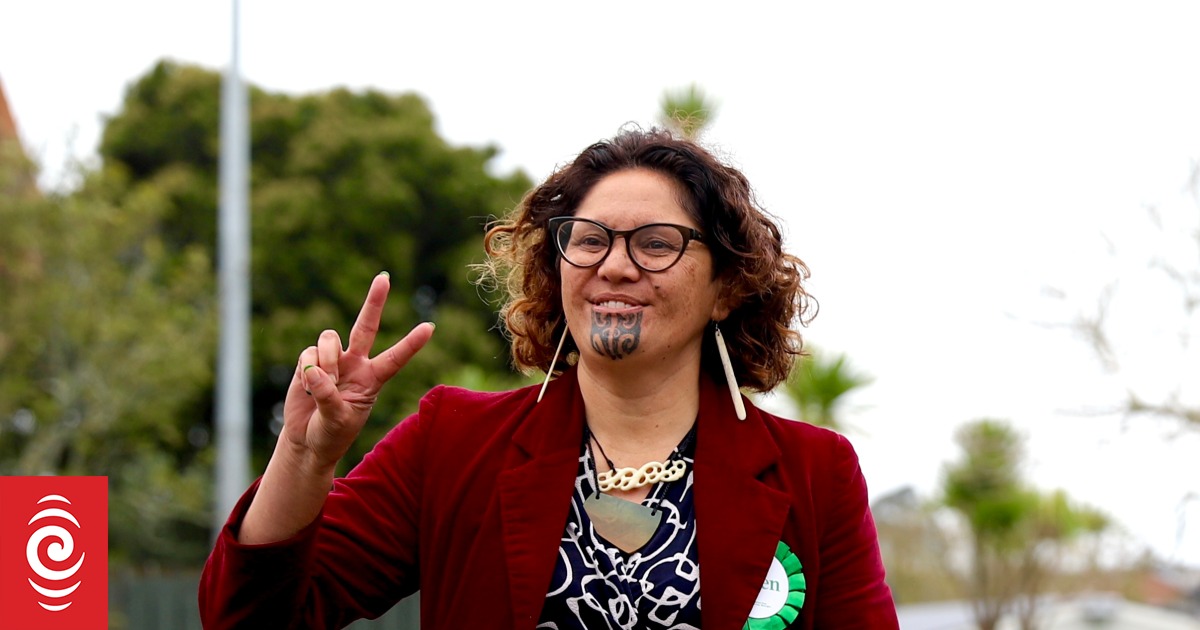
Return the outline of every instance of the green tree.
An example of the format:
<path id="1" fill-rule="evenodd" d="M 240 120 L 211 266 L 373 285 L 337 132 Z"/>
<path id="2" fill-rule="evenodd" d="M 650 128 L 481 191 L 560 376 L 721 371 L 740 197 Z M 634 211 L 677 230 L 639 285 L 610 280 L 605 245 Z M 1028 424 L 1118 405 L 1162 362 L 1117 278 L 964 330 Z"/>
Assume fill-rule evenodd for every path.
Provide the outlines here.
<path id="1" fill-rule="evenodd" d="M 1064 491 L 1057 490 L 1046 494 L 1035 494 L 1031 512 L 1021 524 L 1019 532 L 1022 543 L 1015 559 L 1017 592 L 1014 607 L 1021 630 L 1035 630 L 1039 625 L 1038 611 L 1039 597 L 1046 592 L 1051 578 L 1064 561 L 1064 553 L 1072 548 L 1070 544 L 1086 534 L 1101 534 L 1112 525 L 1108 516 L 1093 508 L 1073 504 Z"/>
<path id="2" fill-rule="evenodd" d="M 182 564 L 203 557 L 207 540 L 208 452 L 189 443 L 203 434 L 203 422 L 181 416 L 210 387 L 212 351 L 215 340 L 210 264 L 204 251 L 193 246 L 170 254 L 157 228 L 169 205 L 164 197 L 148 186 L 131 188 L 118 176 L 102 171 L 88 175 L 79 191 L 68 196 L 0 195 L 0 296 L 0 363 L 5 369 L 0 383 L 0 475 L 100 475 L 109 477 L 111 558 L 116 562 Z M 109 201 L 117 189 L 126 202 L 118 206 Z M 0 178 L 14 175 L 0 170 Z"/>
<path id="3" fill-rule="evenodd" d="M 693 83 L 683 88 L 665 91 L 660 101 L 660 123 L 682 137 L 696 141 L 711 123 L 717 112 L 717 103 L 708 96 L 698 85 Z"/>
<path id="4" fill-rule="evenodd" d="M 22 163 L 0 160 L 0 366 L 0 474 L 90 474 L 110 477 L 110 549 L 115 562 L 162 566 L 195 565 L 208 552 L 210 531 L 211 433 L 215 336 L 213 267 L 216 233 L 219 75 L 200 68 L 164 62 L 130 85 L 122 109 L 106 123 L 100 149 L 102 167 L 81 172 L 79 190 L 47 197 L 28 193 Z M 393 291 L 380 336 L 381 344 L 398 338 L 419 321 L 436 320 L 439 335 L 406 370 L 406 380 L 385 389 L 374 418 L 345 464 L 351 465 L 435 383 L 464 381 L 476 386 L 500 388 L 526 382 L 511 371 L 489 295 L 472 284 L 467 265 L 482 259 L 481 239 L 488 219 L 516 205 L 530 183 L 522 173 L 494 176 L 489 167 L 498 149 L 452 147 L 437 135 L 432 114 L 419 96 L 342 91 L 290 97 L 252 89 L 253 356 L 255 450 L 261 467 L 273 442 L 272 425 L 299 352 L 325 328 L 348 329 L 375 273 L 390 270 Z"/>
<path id="5" fill-rule="evenodd" d="M 976 621 L 980 630 L 994 630 L 1004 614 L 1014 613 L 1022 630 L 1035 630 L 1038 624 L 1037 604 L 1049 581 L 1061 565 L 1061 555 L 1080 534 L 1103 532 L 1109 525 L 1109 520 L 1095 509 L 1072 504 L 1062 490 L 1043 496 L 1022 479 L 1024 448 L 1022 438 L 1004 421 L 984 419 L 967 424 L 958 431 L 957 440 L 963 452 L 963 459 L 945 468 L 943 482 L 943 503 L 962 516 L 969 533 L 970 565 L 964 578 Z"/>
<path id="6" fill-rule="evenodd" d="M 975 620 L 981 630 L 994 630 L 1001 617 L 1008 611 L 1015 596 L 1015 584 L 1006 558 L 1020 547 L 1016 527 L 1033 512 L 1032 497 L 1020 482 L 1019 465 L 1022 458 L 1022 446 L 1019 436 L 1004 423 L 993 420 L 980 420 L 964 427 L 957 433 L 957 440 L 964 453 L 962 461 L 946 468 L 944 482 L 944 503 L 963 515 L 970 533 L 971 564 L 967 583 Z"/>
<path id="7" fill-rule="evenodd" d="M 846 429 L 840 412 L 847 394 L 870 384 L 874 379 L 851 368 L 846 354 L 831 356 L 817 350 L 812 350 L 798 361 L 784 387 L 784 391 L 797 407 L 800 421 L 841 431 Z"/>
<path id="8" fill-rule="evenodd" d="M 282 400 L 298 354 L 326 327 L 346 334 L 373 276 L 382 269 L 391 272 L 393 289 L 379 335 L 380 343 L 397 339 L 423 319 L 438 322 L 438 335 L 405 371 L 405 379 L 386 388 L 366 429 L 345 463 L 349 467 L 398 420 L 415 409 L 415 400 L 432 386 L 473 366 L 484 371 L 495 386 L 522 382 L 509 369 L 505 344 L 495 325 L 494 304 L 470 281 L 468 264 L 482 260 L 482 237 L 488 220 L 516 205 L 531 183 L 524 174 L 493 175 L 489 166 L 498 149 L 452 147 L 437 135 L 433 116 L 420 96 L 343 90 L 296 97 L 250 88 L 252 255 L 252 341 L 256 467 L 262 465 L 278 425 L 275 410 Z M 163 61 L 129 87 L 122 110 L 107 123 L 99 150 L 106 166 L 124 169 L 134 181 L 155 187 L 172 201 L 173 212 L 163 220 L 164 239 L 170 251 L 197 245 L 212 258 L 216 236 L 219 75 L 206 69 Z"/>

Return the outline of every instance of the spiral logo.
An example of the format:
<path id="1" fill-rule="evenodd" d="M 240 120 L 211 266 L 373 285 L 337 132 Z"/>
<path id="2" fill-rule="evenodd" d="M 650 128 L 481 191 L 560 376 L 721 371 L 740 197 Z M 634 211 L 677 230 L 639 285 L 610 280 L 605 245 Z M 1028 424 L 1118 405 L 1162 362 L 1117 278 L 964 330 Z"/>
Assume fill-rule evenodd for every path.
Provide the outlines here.
<path id="1" fill-rule="evenodd" d="M 75 540 L 72 532 L 63 526 L 70 523 L 77 532 L 82 529 L 78 521 L 69 509 L 71 502 L 61 495 L 49 494 L 37 501 L 37 505 L 48 504 L 30 519 L 29 526 L 41 522 L 37 530 L 32 533 L 26 545 L 26 561 L 39 580 L 27 578 L 29 584 L 40 596 L 36 602 L 47 611 L 57 612 L 65 610 L 73 603 L 69 598 L 82 585 L 82 580 L 72 581 L 83 565 L 86 553 L 80 552 L 78 560 L 67 568 L 50 568 L 43 560 L 43 541 L 51 540 L 44 548 L 44 554 L 54 567 L 66 567 L 75 553 Z M 66 509 L 57 504 L 65 504 Z"/>

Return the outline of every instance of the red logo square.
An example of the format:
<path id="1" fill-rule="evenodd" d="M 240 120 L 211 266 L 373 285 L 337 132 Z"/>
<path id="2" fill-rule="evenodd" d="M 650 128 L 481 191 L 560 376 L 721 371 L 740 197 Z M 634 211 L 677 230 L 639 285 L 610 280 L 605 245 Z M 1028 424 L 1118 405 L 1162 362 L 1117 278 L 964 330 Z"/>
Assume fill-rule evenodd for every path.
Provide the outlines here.
<path id="1" fill-rule="evenodd" d="M 106 477 L 42 477 L 0 477 L 0 628 L 50 630 L 105 630 L 108 625 L 108 488 Z"/>

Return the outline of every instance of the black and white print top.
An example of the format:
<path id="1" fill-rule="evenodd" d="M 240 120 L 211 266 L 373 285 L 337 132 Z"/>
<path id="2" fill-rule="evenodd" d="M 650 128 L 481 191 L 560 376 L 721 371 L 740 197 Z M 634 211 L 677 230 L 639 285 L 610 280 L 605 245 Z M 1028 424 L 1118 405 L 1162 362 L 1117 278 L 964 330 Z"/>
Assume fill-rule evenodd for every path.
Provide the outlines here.
<path id="1" fill-rule="evenodd" d="M 696 543 L 696 525 L 692 491 L 694 440 L 685 440 L 681 455 L 688 468 L 683 477 L 675 482 L 657 483 L 642 505 L 665 510 L 665 517 L 647 544 L 633 554 L 627 554 L 595 533 L 584 507 L 585 498 L 595 491 L 592 459 L 586 444 L 582 450 L 569 517 L 560 545 L 558 559 L 537 628 L 550 630 L 651 629 L 695 630 L 700 628 L 700 590 Z"/>

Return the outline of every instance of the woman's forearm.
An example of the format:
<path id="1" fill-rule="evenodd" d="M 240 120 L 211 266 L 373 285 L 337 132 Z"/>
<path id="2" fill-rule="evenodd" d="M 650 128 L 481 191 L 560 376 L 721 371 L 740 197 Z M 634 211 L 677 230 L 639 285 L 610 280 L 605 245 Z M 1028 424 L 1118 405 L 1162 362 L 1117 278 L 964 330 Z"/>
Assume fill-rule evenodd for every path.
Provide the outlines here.
<path id="1" fill-rule="evenodd" d="M 277 447 L 264 473 L 256 494 L 245 516 L 237 536 L 239 542 L 245 544 L 265 544 L 290 538 L 312 523 L 319 515 L 332 486 L 334 471 L 332 467 L 316 465 L 302 454 L 288 448 L 281 442 Z"/>

